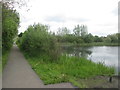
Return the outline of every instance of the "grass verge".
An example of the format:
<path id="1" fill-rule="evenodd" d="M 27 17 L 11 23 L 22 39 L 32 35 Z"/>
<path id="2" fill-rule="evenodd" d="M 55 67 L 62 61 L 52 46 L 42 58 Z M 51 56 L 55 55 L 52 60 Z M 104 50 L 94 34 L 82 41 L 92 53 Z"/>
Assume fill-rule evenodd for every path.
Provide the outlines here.
<path id="1" fill-rule="evenodd" d="M 89 60 L 82 58 L 72 57 L 64 56 L 66 55 L 61 56 L 59 60 L 57 61 L 51 62 L 47 56 L 46 55 L 42 56 L 42 55 L 38 57 L 30 57 L 26 54 L 24 53 L 25 56 L 28 61 L 34 70 L 43 81 L 45 85 L 48 84 L 52 84 L 64 82 L 70 82 L 74 85 L 78 87 L 83 88 L 87 86 L 81 84 L 76 81 L 79 79 L 84 79 L 97 76 L 101 75 L 110 76 L 108 75 L 113 75 L 114 73 L 115 72 L 113 67 L 108 67 L 106 66 L 102 63 L 95 63 Z"/>
<path id="2" fill-rule="evenodd" d="M 2 54 L 2 70 L 3 70 L 6 64 L 8 59 L 9 51 L 6 51 L 6 52 Z"/>

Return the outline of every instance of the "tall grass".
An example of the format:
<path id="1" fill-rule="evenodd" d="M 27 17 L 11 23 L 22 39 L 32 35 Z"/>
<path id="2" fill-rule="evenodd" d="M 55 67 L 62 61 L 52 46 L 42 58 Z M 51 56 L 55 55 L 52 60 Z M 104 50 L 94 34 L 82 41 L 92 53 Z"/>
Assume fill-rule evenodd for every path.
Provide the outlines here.
<path id="1" fill-rule="evenodd" d="M 51 84 L 65 82 L 71 82 L 76 85 L 79 86 L 80 86 L 82 85 L 78 83 L 75 81 L 81 78 L 87 78 L 96 76 L 101 75 L 113 75 L 114 73 L 115 72 L 113 67 L 110 67 L 106 66 L 102 63 L 95 63 L 89 60 L 82 58 L 73 57 L 69 57 L 65 55 L 61 56 L 59 60 L 57 62 L 53 62 L 53 60 L 51 63 L 51 60 L 45 60 L 45 58 L 41 57 L 37 58 L 36 57 L 30 58 L 32 57 L 27 56 L 27 54 L 25 55 L 28 61 L 31 65 L 32 67 L 41 79 L 43 80 L 44 84 Z M 45 55 L 46 59 L 48 59 L 46 58 L 50 59 L 46 56 Z"/>
<path id="2" fill-rule="evenodd" d="M 6 52 L 2 54 L 2 70 L 3 70 L 6 64 L 8 59 L 9 51 L 6 51 Z"/>

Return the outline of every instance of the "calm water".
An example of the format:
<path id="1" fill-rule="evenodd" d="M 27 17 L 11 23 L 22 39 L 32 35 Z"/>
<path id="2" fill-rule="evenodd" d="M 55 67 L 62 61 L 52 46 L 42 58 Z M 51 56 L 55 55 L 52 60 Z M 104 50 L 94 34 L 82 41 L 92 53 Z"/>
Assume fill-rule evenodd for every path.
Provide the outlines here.
<path id="1" fill-rule="evenodd" d="M 103 62 L 105 65 L 110 66 L 114 66 L 116 71 L 116 74 L 118 74 L 118 67 L 119 69 L 119 73 L 120 71 L 120 67 L 118 65 L 118 50 L 120 50 L 120 47 L 114 46 L 116 47 L 108 46 L 101 46 L 87 47 L 75 47 L 69 46 L 71 47 L 65 46 L 67 47 L 63 47 L 63 53 L 65 53 L 69 56 L 71 56 L 84 57 L 97 63 L 98 62 Z"/>

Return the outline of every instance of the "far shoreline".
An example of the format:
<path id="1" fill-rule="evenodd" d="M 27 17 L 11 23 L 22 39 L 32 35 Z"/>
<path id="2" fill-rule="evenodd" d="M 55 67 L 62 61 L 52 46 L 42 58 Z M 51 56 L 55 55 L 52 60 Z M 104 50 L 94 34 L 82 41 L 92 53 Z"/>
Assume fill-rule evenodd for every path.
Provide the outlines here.
<path id="1" fill-rule="evenodd" d="M 58 46 L 76 46 L 80 47 L 80 46 L 84 47 L 93 46 L 120 46 L 120 43 L 107 43 L 100 42 L 96 43 L 84 43 L 78 44 L 74 43 L 76 44 L 72 43 L 58 43 Z"/>

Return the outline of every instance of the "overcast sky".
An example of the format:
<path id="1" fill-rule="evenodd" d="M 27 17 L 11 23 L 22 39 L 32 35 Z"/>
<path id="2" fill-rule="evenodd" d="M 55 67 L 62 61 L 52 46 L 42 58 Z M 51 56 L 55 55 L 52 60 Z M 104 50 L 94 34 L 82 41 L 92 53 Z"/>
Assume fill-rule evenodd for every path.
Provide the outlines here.
<path id="1" fill-rule="evenodd" d="M 47 24 L 50 26 L 50 30 L 55 32 L 57 31 L 59 27 L 67 27 L 72 31 L 76 24 L 82 25 L 81 24 L 87 25 L 88 29 L 88 32 L 93 34 L 94 35 L 105 36 L 109 34 L 117 33 L 118 31 L 118 1 L 120 0 L 29 0 L 29 2 L 27 2 L 28 7 L 21 7 L 23 8 L 17 10 L 20 14 L 20 18 L 21 23 L 20 24 L 19 33 L 25 31 L 29 25 L 33 25 L 35 23 Z M 28 8 L 31 9 L 27 11 Z"/>

